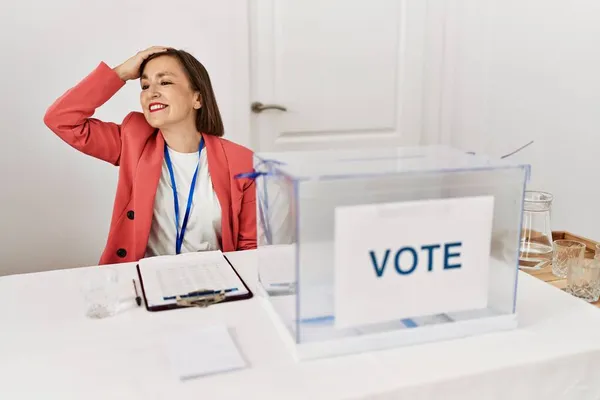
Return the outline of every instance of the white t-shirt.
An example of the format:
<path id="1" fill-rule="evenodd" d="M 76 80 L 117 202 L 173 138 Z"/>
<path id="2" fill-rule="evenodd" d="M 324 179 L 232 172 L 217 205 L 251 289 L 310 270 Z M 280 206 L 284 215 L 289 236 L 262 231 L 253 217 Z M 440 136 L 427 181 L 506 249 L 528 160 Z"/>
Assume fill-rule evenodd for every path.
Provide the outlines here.
<path id="1" fill-rule="evenodd" d="M 221 206 L 214 191 L 208 168 L 206 149 L 202 149 L 198 171 L 190 213 L 180 253 L 213 250 L 218 250 L 221 237 Z M 175 217 L 173 193 L 170 176 L 166 161 L 164 160 L 154 203 L 153 218 L 145 257 L 160 255 L 176 255 L 176 238 Z M 178 224 L 180 231 L 186 211 L 188 196 L 194 172 L 198 163 L 198 152 L 190 153 L 180 153 L 168 148 L 176 184 L 180 218 Z"/>

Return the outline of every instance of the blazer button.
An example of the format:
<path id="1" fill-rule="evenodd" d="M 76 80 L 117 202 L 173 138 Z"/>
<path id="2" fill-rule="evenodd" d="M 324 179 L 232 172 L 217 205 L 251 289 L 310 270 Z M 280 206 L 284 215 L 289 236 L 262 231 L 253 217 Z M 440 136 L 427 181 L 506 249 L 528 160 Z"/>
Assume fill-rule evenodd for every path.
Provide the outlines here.
<path id="1" fill-rule="evenodd" d="M 125 258 L 127 255 L 127 251 L 125 249 L 121 248 L 119 249 L 118 249 L 116 253 L 118 257 L 123 258 Z"/>
<path id="2" fill-rule="evenodd" d="M 133 220 L 135 215 L 134 211 L 133 210 L 129 210 L 127 213 L 127 218 L 131 220 Z"/>

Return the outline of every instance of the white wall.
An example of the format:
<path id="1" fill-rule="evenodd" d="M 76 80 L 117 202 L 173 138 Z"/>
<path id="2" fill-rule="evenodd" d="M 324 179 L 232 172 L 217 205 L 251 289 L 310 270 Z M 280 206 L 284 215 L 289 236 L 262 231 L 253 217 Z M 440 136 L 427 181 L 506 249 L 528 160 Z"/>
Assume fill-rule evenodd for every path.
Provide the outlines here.
<path id="1" fill-rule="evenodd" d="M 564 229 L 598 240 L 600 236 L 600 219 L 596 216 L 600 194 L 599 174 L 600 166 L 600 2 L 596 0 L 451 0 L 443 2 L 446 10 L 444 26 L 444 55 L 443 88 L 439 91 L 441 111 L 433 116 L 438 118 L 443 140 L 463 148 L 500 155 L 531 140 L 536 143 L 513 158 L 518 161 L 532 164 L 532 180 L 528 188 L 552 192 L 555 196 L 552 222 L 555 230 Z"/>
<path id="2" fill-rule="evenodd" d="M 2 190 L 0 194 L 0 274 L 25 272 L 96 264 L 105 243 L 116 185 L 118 169 L 101 161 L 82 155 L 58 139 L 43 123 L 43 116 L 47 108 L 56 98 L 90 72 L 101 60 L 114 67 L 139 50 L 154 45 L 167 45 L 188 50 L 204 63 L 211 76 L 226 128 L 226 137 L 247 146 L 250 139 L 249 127 L 247 10 L 245 1 L 173 0 L 170 4 L 159 0 L 132 1 L 114 0 L 93 1 L 89 0 L 21 0 L 17 2 L 3 2 L 0 6 L 0 47 L 3 53 L 0 68 L 3 89 L 0 104 L 2 155 L 0 159 Z M 120 122 L 129 110 L 139 110 L 138 83 L 132 81 L 95 114 L 100 118 Z"/>

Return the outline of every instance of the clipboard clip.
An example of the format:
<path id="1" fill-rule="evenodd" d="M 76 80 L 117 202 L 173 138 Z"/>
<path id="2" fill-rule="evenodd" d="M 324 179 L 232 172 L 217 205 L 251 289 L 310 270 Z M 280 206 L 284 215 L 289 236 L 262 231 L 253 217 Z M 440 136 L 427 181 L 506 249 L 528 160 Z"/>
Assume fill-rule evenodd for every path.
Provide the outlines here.
<path id="1" fill-rule="evenodd" d="M 204 308 L 217 303 L 224 301 L 226 298 L 226 290 L 219 291 L 221 292 L 208 295 L 190 296 L 183 297 L 179 296 L 176 297 L 176 305 L 184 307 L 197 307 Z"/>

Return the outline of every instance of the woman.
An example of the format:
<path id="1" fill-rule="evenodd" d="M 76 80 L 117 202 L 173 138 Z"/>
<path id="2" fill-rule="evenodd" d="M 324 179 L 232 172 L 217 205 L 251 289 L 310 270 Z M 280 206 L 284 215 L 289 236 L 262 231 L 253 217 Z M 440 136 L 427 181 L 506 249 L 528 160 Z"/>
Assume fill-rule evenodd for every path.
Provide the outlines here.
<path id="1" fill-rule="evenodd" d="M 252 151 L 221 138 L 225 132 L 208 74 L 202 64 L 187 52 L 164 47 L 152 47 L 137 54 L 112 70 L 102 61 L 93 72 L 59 98 L 47 111 L 44 120 L 47 126 L 68 144 L 84 153 L 121 167 L 108 238 L 99 264 L 107 264 L 136 261 L 143 257 L 209 250 L 235 251 L 256 248 L 256 211 L 254 182 L 250 179 L 236 179 L 236 174 L 252 171 Z M 130 112 L 120 125 L 91 118 L 95 110 L 107 101 L 128 81 L 140 78 L 141 85 L 140 102 L 144 113 Z"/>

